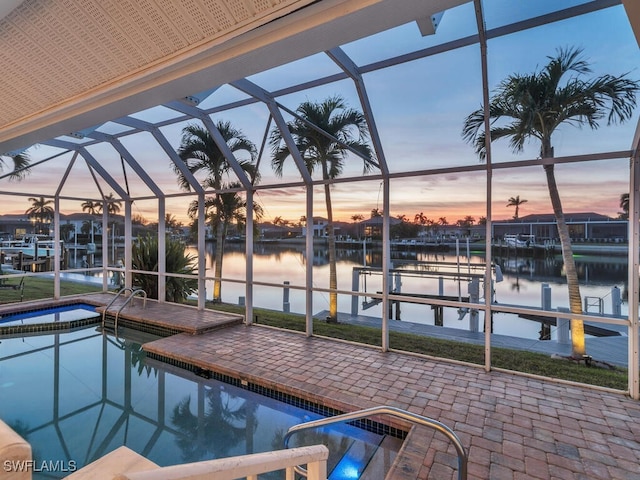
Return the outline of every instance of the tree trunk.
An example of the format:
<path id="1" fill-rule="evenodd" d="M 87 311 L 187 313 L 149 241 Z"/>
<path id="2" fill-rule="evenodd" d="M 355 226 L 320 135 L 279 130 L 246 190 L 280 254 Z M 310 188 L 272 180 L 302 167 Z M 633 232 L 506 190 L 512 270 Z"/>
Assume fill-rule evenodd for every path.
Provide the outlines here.
<path id="1" fill-rule="evenodd" d="M 221 303 L 221 285 L 222 267 L 224 244 L 224 234 L 223 223 L 220 218 L 220 210 L 218 210 L 216 224 L 216 246 L 215 259 L 214 276 L 213 303 Z"/>
<path id="2" fill-rule="evenodd" d="M 327 321 L 337 323 L 337 294 L 335 290 L 337 290 L 336 250 L 336 244 L 332 210 L 332 205 L 330 193 L 330 185 L 325 183 L 324 187 L 328 222 L 327 226 L 328 238 L 329 268 L 330 268 L 329 283 L 330 292 L 329 295 L 329 317 Z"/>
<path id="3" fill-rule="evenodd" d="M 561 201 L 555 179 L 554 169 L 554 165 L 544 165 L 551 202 L 556 220 L 561 244 L 564 265 L 569 295 L 570 309 L 572 314 L 583 314 L 582 305 L 577 272 L 573 255 L 571 241 L 568 228 L 564 216 Z M 572 357 L 581 359 L 586 354 L 584 334 L 584 326 L 582 320 L 572 319 L 571 320 Z"/>

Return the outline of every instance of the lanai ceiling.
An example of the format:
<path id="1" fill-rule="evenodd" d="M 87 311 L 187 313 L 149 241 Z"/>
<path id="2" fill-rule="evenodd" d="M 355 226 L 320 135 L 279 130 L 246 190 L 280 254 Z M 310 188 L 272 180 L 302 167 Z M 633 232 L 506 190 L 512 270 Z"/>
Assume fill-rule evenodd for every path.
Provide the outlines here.
<path id="1" fill-rule="evenodd" d="M 182 98 L 389 28 L 415 20 L 426 35 L 432 28 L 431 15 L 465 2 L 461 0 L 191 0 L 9 0 L 5 0 L 0 11 L 0 105 L 0 153 L 10 153 L 50 138 L 87 128 L 164 102 Z"/>

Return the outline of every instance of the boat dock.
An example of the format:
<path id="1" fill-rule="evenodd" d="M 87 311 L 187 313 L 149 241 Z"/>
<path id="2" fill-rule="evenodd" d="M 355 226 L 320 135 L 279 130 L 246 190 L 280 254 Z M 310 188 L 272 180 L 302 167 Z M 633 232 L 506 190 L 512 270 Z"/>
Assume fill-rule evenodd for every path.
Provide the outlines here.
<path id="1" fill-rule="evenodd" d="M 390 319 L 388 324 L 390 331 L 406 333 L 440 339 L 484 345 L 485 341 L 485 332 L 474 332 L 467 330 L 395 320 Z M 586 338 L 586 351 L 595 360 L 618 366 L 627 367 L 628 357 L 627 352 L 629 338 L 625 335 Z M 539 340 L 496 334 L 491 334 L 491 346 L 495 348 L 505 348 L 566 357 L 571 355 L 571 344 L 560 343 L 552 340 Z M 338 323 L 357 325 L 381 329 L 383 321 L 379 318 L 362 315 L 353 315 L 338 312 Z M 313 317 L 324 319 L 330 314 L 326 309 L 318 313 Z"/>

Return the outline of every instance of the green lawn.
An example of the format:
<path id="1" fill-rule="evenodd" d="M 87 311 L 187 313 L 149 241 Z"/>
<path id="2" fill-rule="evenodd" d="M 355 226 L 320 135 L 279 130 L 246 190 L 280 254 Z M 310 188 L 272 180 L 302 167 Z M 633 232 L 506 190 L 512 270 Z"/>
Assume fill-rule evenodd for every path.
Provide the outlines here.
<path id="1" fill-rule="evenodd" d="M 605 387 L 627 391 L 627 369 L 617 367 L 611 368 L 600 366 L 587 367 L 583 364 L 561 359 L 556 359 L 544 354 L 493 347 L 491 350 L 493 367 Z M 390 345 L 393 349 L 484 365 L 484 346 L 390 331 L 389 336 Z M 378 329 L 347 324 L 331 324 L 314 319 L 314 334 L 377 346 L 381 346 L 381 335 Z M 254 309 L 254 319 L 257 323 L 290 330 L 305 331 L 305 321 L 303 316 L 258 309 Z M 245 309 L 234 305 L 217 304 L 208 304 L 207 308 L 243 314 Z"/>
<path id="2" fill-rule="evenodd" d="M 20 302 L 23 294 L 23 301 L 53 298 L 53 293 L 54 284 L 53 279 L 34 276 L 26 276 L 24 279 L 24 285 L 23 290 L 15 289 L 0 288 L 0 304 L 16 302 Z M 102 290 L 100 285 L 96 285 L 77 282 L 61 281 L 61 296 L 99 292 Z M 13 285 L 19 284 L 20 279 L 16 277 L 15 278 L 7 279 L 6 283 Z"/>

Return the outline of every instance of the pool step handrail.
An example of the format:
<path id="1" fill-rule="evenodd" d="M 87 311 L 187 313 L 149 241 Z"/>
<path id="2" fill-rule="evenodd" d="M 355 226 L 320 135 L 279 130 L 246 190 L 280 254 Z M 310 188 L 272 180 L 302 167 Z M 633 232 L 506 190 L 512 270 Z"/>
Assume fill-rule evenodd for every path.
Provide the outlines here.
<path id="1" fill-rule="evenodd" d="M 117 292 L 115 296 L 109 303 L 105 308 L 102 315 L 102 327 L 104 331 L 104 329 L 106 316 L 108 310 L 117 300 L 122 294 L 128 291 L 132 293 L 133 293 L 133 289 L 130 287 L 123 287 Z"/>
<path id="2" fill-rule="evenodd" d="M 106 316 L 109 309 L 117 300 L 121 295 L 127 292 L 130 292 L 130 294 L 125 301 L 116 314 L 115 323 L 115 327 L 117 332 L 117 320 L 119 315 L 122 310 L 137 294 L 142 293 L 143 295 L 143 308 L 146 308 L 146 304 L 147 296 L 146 292 L 142 289 L 134 289 L 130 287 L 123 287 L 117 292 L 115 296 L 104 309 L 102 315 L 102 327 L 104 331 Z"/>
<path id="3" fill-rule="evenodd" d="M 458 480 L 467 480 L 467 472 L 468 456 L 458 436 L 447 426 L 433 419 L 412 413 L 395 407 L 387 406 L 379 406 L 353 412 L 320 419 L 295 425 L 288 429 L 283 440 L 285 448 L 289 448 L 288 444 L 291 436 L 300 431 L 318 428 L 336 423 L 353 421 L 384 414 L 390 415 L 410 422 L 416 424 L 429 427 L 446 435 L 453 444 L 456 449 L 458 458 Z M 294 470 L 305 478 L 307 475 L 306 469 L 300 466 L 296 466 Z"/>
<path id="4" fill-rule="evenodd" d="M 120 307 L 116 313 L 114 323 L 114 327 L 117 337 L 118 325 L 118 319 L 120 314 L 125 307 L 131 302 L 132 302 L 136 295 L 141 294 L 143 298 L 143 309 L 146 308 L 147 295 L 145 289 L 135 289 L 137 290 L 132 290 L 132 292 L 122 305 Z"/>

